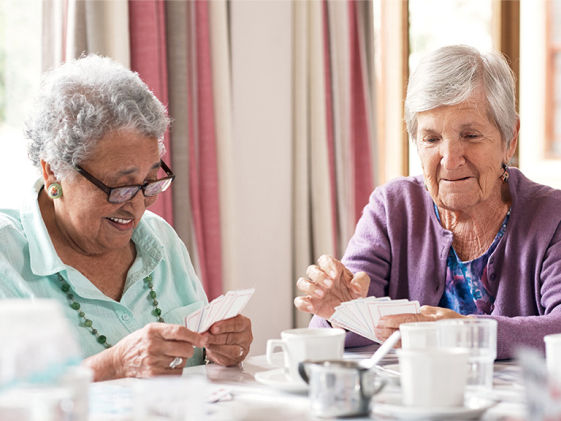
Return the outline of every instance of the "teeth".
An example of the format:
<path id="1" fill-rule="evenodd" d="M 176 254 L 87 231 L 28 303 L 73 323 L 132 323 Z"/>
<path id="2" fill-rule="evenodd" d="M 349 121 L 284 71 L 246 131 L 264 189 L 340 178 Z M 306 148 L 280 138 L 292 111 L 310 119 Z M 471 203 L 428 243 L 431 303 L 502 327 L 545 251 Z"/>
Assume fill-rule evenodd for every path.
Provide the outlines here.
<path id="1" fill-rule="evenodd" d="M 107 218 L 114 222 L 121 224 L 127 224 L 131 222 L 133 220 L 131 219 L 126 219 L 111 217 Z"/>

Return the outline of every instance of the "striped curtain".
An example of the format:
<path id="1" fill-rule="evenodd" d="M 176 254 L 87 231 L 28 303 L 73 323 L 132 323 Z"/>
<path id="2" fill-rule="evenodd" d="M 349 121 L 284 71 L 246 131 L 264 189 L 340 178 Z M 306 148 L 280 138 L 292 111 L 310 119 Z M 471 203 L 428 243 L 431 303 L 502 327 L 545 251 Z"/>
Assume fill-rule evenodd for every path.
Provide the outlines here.
<path id="1" fill-rule="evenodd" d="M 255 286 L 258 290 L 247 311 L 250 317 L 263 319 L 264 314 L 275 314 L 264 321 L 262 330 L 254 325 L 256 344 L 260 336 L 270 337 L 282 329 L 307 323 L 305 317 L 293 314 L 294 281 L 323 252 L 340 257 L 373 187 L 377 144 L 374 136 L 373 29 L 371 2 L 330 0 L 296 1 L 272 0 L 265 2 L 216 0 L 210 1 L 118 0 L 111 1 L 47 0 L 43 3 L 45 68 L 88 51 L 110 56 L 137 71 L 163 103 L 167 105 L 173 122 L 166 140 L 168 158 L 177 177 L 172 189 L 159 199 L 152 209 L 171 222 L 186 244 L 210 299 L 229 289 Z"/>
<path id="2" fill-rule="evenodd" d="M 330 1 L 294 2 L 294 90 L 293 120 L 294 124 L 294 160 L 293 245 L 294 279 L 303 274 L 306 266 L 322 254 L 341 257 L 375 183 L 372 158 L 376 156 L 376 143 L 374 125 L 373 30 L 371 2 L 328 0 Z M 297 325 L 304 325 L 309 317 L 296 312 Z"/>
<path id="3" fill-rule="evenodd" d="M 166 145 L 172 152 L 172 164 L 177 174 L 177 182 L 167 196 L 163 194 L 151 210 L 166 216 L 169 222 L 173 223 L 172 215 L 180 215 L 184 218 L 175 226 L 181 236 L 187 239 L 191 250 L 196 250 L 196 265 L 210 300 L 222 293 L 221 227 L 219 202 L 218 163 L 211 54 L 209 6 L 212 2 L 201 1 L 185 2 L 166 2 L 162 0 L 131 1 L 129 7 L 131 50 L 131 69 L 136 70 L 163 103 L 169 106 L 170 115 L 175 119 L 171 129 L 171 141 Z M 173 95 L 173 102 L 168 103 L 168 89 Z"/>

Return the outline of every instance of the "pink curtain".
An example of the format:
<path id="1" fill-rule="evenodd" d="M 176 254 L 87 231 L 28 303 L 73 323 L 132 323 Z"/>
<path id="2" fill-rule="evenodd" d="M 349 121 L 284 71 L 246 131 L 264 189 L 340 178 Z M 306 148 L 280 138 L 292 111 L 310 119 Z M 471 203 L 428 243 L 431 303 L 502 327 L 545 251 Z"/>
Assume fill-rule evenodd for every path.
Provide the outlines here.
<path id="1" fill-rule="evenodd" d="M 373 188 L 373 171 L 371 161 L 370 140 L 372 135 L 369 131 L 366 101 L 367 83 L 367 77 L 364 73 L 365 52 L 361 47 L 359 36 L 357 9 L 360 5 L 355 1 L 348 1 L 350 41 L 349 49 L 350 55 L 350 90 L 352 99 L 350 103 L 351 129 L 351 144 L 354 174 L 353 187 L 355 192 L 354 215 L 356 222 L 360 217 L 363 209 Z"/>
<path id="2" fill-rule="evenodd" d="M 173 151 L 173 143 L 187 142 L 188 160 L 188 187 L 178 183 L 171 188 L 189 188 L 189 204 L 195 236 L 195 248 L 191 254 L 198 257 L 199 272 L 208 297 L 212 299 L 222 293 L 222 273 L 220 219 L 218 193 L 217 152 L 216 147 L 212 80 L 210 53 L 208 5 L 207 1 L 187 2 L 183 9 L 187 30 L 186 45 L 179 45 L 175 42 L 166 44 L 166 34 L 174 29 L 166 27 L 166 7 L 170 6 L 163 0 L 129 0 L 131 68 L 136 71 L 164 104 L 168 106 L 168 95 L 174 95 L 175 89 L 168 89 L 168 70 L 167 66 L 168 54 L 175 58 L 179 55 L 186 55 L 187 71 L 185 76 L 187 108 L 172 116 L 174 120 L 187 119 L 187 139 L 174 139 L 173 123 L 170 134 L 166 134 L 165 141 L 169 162 Z M 173 208 L 181 209 L 181 204 L 172 205 L 172 194 L 171 190 L 164 193 L 151 209 L 173 224 Z M 168 52 L 167 47 L 181 50 Z M 184 168 L 177 168 L 178 173 Z"/>
<path id="3" fill-rule="evenodd" d="M 191 64 L 188 68 L 188 108 L 187 112 L 189 153 L 189 182 L 191 203 L 201 277 L 205 280 L 207 294 L 210 299 L 222 294 L 222 276 L 221 243 L 218 178 L 216 140 L 214 114 L 212 72 L 210 56 L 210 39 L 208 5 L 207 0 L 188 3 L 191 27 L 189 31 L 191 35 L 188 47 L 188 63 L 190 58 Z"/>
<path id="4" fill-rule="evenodd" d="M 150 88 L 162 103 L 167 107 L 168 103 L 167 64 L 165 28 L 165 0 L 145 0 L 143 1 L 129 1 L 130 56 L 131 69 L 139 73 L 140 77 Z M 168 190 L 162 194 L 150 209 L 161 216 L 173 226 L 172 192 Z M 171 154 L 169 131 L 165 135 L 164 142 L 167 152 L 163 159 L 168 161 Z"/>
<path id="5" fill-rule="evenodd" d="M 324 58 L 323 62 L 325 74 L 326 129 L 326 138 L 328 154 L 329 176 L 329 180 L 331 196 L 331 208 L 333 240 L 333 250 L 337 250 L 339 241 L 339 218 L 337 204 L 337 185 L 336 174 L 335 151 L 334 131 L 333 127 L 334 123 L 333 112 L 332 78 L 330 49 L 329 38 L 329 23 L 327 2 L 322 2 L 323 38 Z"/>

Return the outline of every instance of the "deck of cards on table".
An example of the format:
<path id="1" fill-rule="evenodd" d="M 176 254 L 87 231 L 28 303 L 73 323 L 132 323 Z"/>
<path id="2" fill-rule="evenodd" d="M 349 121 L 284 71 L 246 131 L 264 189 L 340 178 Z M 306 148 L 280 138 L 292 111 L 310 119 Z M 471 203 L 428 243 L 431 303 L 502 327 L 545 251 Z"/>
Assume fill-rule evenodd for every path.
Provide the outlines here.
<path id="1" fill-rule="evenodd" d="M 344 302 L 335 308 L 335 311 L 329 319 L 330 322 L 381 344 L 382 341 L 375 336 L 374 328 L 380 318 L 387 315 L 402 314 L 406 313 L 411 314 L 419 313 L 420 307 L 418 301 L 410 301 L 406 299 L 391 300 L 389 297 L 371 297 L 373 296 Z"/>
<path id="2" fill-rule="evenodd" d="M 205 332 L 216 322 L 234 317 L 241 313 L 255 291 L 254 287 L 249 289 L 229 291 L 224 295 L 217 297 L 208 304 L 185 317 L 185 325 L 189 330 L 200 333 Z"/>

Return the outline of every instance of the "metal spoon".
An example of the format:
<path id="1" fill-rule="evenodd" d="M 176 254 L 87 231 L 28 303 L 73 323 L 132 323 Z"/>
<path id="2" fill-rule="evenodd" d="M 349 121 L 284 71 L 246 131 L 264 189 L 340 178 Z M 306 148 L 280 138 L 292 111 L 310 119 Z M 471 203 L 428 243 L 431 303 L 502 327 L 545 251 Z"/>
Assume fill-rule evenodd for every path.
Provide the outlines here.
<path id="1" fill-rule="evenodd" d="M 382 344 L 370 358 L 361 360 L 357 364 L 362 368 L 369 369 L 373 369 L 381 360 L 393 347 L 401 337 L 400 331 L 396 330 L 386 341 Z"/>

